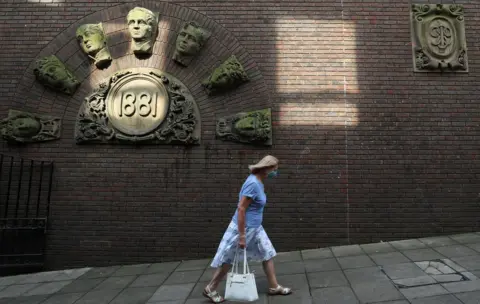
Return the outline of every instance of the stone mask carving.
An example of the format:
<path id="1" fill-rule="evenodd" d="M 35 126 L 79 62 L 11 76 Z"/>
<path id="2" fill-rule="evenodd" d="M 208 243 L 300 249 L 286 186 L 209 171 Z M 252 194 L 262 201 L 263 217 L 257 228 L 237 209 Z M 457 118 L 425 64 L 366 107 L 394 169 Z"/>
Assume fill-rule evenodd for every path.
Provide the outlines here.
<path id="1" fill-rule="evenodd" d="M 198 24 L 192 21 L 185 23 L 177 37 L 176 41 L 176 45 L 175 52 L 172 59 L 176 62 L 184 66 L 188 66 L 192 60 L 195 55 L 197 55 L 210 37 L 211 33 L 205 29 L 201 28 Z"/>
<path id="2" fill-rule="evenodd" d="M 154 13 L 147 9 L 140 7 L 136 7 L 130 11 L 127 16 L 128 30 L 132 38 L 131 47 L 135 55 L 139 55 L 143 56 L 152 54 L 153 47 L 156 37 L 158 33 L 158 20 L 159 18 L 158 13 Z"/>
<path id="3" fill-rule="evenodd" d="M 262 110 L 239 113 L 218 119 L 216 125 L 216 133 L 217 137 L 223 140 L 244 143 L 271 145 L 272 141 L 271 109 L 264 109 Z"/>
<path id="4" fill-rule="evenodd" d="M 7 141 L 24 143 L 33 142 L 39 142 L 53 140 L 60 138 L 61 120 L 58 118 L 13 110 L 9 110 L 9 117 L 0 122 L 0 135 Z"/>
<path id="5" fill-rule="evenodd" d="M 218 93 L 227 91 L 236 88 L 249 80 L 248 76 L 244 70 L 243 66 L 241 64 L 237 59 L 235 55 L 234 54 L 212 72 L 212 74 L 204 80 L 202 84 L 207 91 L 208 95 L 212 95 Z"/>
<path id="6" fill-rule="evenodd" d="M 76 33 L 77 39 L 82 49 L 90 58 L 94 60 L 94 64 L 100 69 L 108 67 L 112 60 L 112 59 L 107 46 L 107 39 L 103 29 L 102 22 L 97 24 L 86 24 L 82 25 L 77 29 Z"/>
<path id="7" fill-rule="evenodd" d="M 60 92 L 70 95 L 74 94 L 80 84 L 76 77 L 68 69 L 63 62 L 60 61 L 55 55 L 51 55 L 40 59 L 36 61 L 34 70 L 34 74 L 36 78 L 41 84 L 54 90 Z"/>

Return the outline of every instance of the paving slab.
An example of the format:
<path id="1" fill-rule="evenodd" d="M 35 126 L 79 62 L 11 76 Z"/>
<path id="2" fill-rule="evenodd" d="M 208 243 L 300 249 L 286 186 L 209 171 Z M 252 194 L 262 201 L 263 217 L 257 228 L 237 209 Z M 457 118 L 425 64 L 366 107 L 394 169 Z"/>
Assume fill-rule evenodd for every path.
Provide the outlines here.
<path id="1" fill-rule="evenodd" d="M 413 304 L 462 304 L 462 302 L 460 301 L 452 295 L 441 295 L 437 296 L 422 298 L 413 299 L 411 302 Z"/>
<path id="2" fill-rule="evenodd" d="M 325 271 L 340 270 L 340 266 L 335 258 L 326 258 L 328 259 L 308 260 L 304 261 L 304 266 L 306 271 L 309 272 L 316 272 Z"/>
<path id="3" fill-rule="evenodd" d="M 61 289 L 58 293 L 71 293 L 84 292 L 82 293 L 88 292 L 92 290 L 106 279 L 107 278 L 97 278 L 93 279 L 79 279 L 75 280 Z"/>
<path id="4" fill-rule="evenodd" d="M 101 289 L 99 290 L 93 290 L 83 295 L 75 304 L 107 304 L 123 290 L 121 289 Z"/>
<path id="5" fill-rule="evenodd" d="M 302 255 L 300 251 L 294 251 L 292 252 L 278 253 L 274 258 L 275 263 L 292 262 L 298 261 L 302 261 Z"/>
<path id="6" fill-rule="evenodd" d="M 459 299 L 462 303 L 467 304 L 479 304 L 480 302 L 480 291 L 473 291 L 475 292 L 471 292 L 459 293 L 455 294 L 455 297 Z"/>
<path id="7" fill-rule="evenodd" d="M 312 293 L 313 303 L 318 304 L 356 304 L 360 303 L 352 289 L 346 286 L 344 287 L 338 287 L 324 288 L 313 290 Z M 291 303 L 296 303 L 292 301 Z"/>
<path id="8" fill-rule="evenodd" d="M 301 274 L 305 273 L 305 266 L 303 262 L 289 262 L 285 263 L 279 263 L 275 264 L 275 271 L 277 275 L 299 274 Z"/>
<path id="9" fill-rule="evenodd" d="M 451 260 L 457 264 L 461 266 L 467 270 L 470 271 L 480 270 L 480 255 L 473 255 L 475 256 L 471 256 L 452 258 Z"/>
<path id="10" fill-rule="evenodd" d="M 367 267 L 371 267 L 376 265 L 368 255 L 360 255 L 358 256 L 352 256 L 340 257 L 338 258 L 338 262 L 340 265 L 342 269 L 360 268 Z"/>
<path id="11" fill-rule="evenodd" d="M 433 249 L 448 258 L 453 258 L 457 257 L 470 256 L 478 254 L 476 251 L 466 246 L 462 245 L 450 245 L 452 246 L 437 247 Z"/>
<path id="12" fill-rule="evenodd" d="M 392 246 L 387 242 L 381 242 L 383 243 L 378 243 L 366 244 L 360 245 L 364 252 L 368 254 L 383 253 L 385 253 L 394 252 L 398 250 Z"/>
<path id="13" fill-rule="evenodd" d="M 393 252 L 389 253 L 369 254 L 372 259 L 376 264 L 381 266 L 391 264 L 398 264 L 403 263 L 410 262 L 410 260 L 402 254 L 399 252 Z"/>
<path id="14" fill-rule="evenodd" d="M 480 243 L 475 243 L 471 244 L 464 244 L 468 247 L 476 251 L 480 254 Z"/>
<path id="15" fill-rule="evenodd" d="M 92 269 L 90 268 L 82 268 L 80 269 L 76 269 L 66 270 L 60 271 L 58 275 L 54 277 L 52 281 L 61 281 L 66 280 L 64 281 L 74 280 L 82 276 L 90 270 Z"/>
<path id="16" fill-rule="evenodd" d="M 138 276 L 130 285 L 129 287 L 154 287 L 154 286 L 158 287 L 163 284 L 169 275 L 168 273 L 155 273 L 153 274 L 146 274 Z"/>
<path id="17" fill-rule="evenodd" d="M 211 261 L 211 259 L 204 259 L 200 260 L 194 260 L 184 261 L 177 267 L 176 267 L 175 271 L 184 271 L 201 270 L 205 270 L 209 265 Z"/>
<path id="18" fill-rule="evenodd" d="M 410 263 L 405 263 L 389 265 L 385 265 L 383 268 L 384 272 L 393 280 L 409 278 L 414 278 L 419 277 L 426 276 L 426 273 L 414 263 L 412 262 L 408 262 Z"/>
<path id="19" fill-rule="evenodd" d="M 144 273 L 144 274 L 161 273 L 169 273 L 175 270 L 180 264 L 180 262 L 166 262 L 164 263 L 158 263 L 152 264 L 148 267 Z"/>
<path id="20" fill-rule="evenodd" d="M 438 282 L 430 276 L 427 275 L 423 276 L 412 278 L 401 279 L 393 280 L 393 281 L 399 288 L 410 287 L 420 286 L 434 284 Z"/>
<path id="21" fill-rule="evenodd" d="M 428 246 L 427 245 L 417 239 L 408 239 L 410 240 L 405 240 L 393 241 L 389 242 L 390 244 L 398 250 L 402 251 L 407 250 L 420 249 L 425 248 Z"/>
<path id="22" fill-rule="evenodd" d="M 436 284 L 438 285 L 431 285 L 416 287 L 406 288 L 400 289 L 400 291 L 406 298 L 410 300 L 418 298 L 432 297 L 432 296 L 448 294 L 449 292 L 444 288 L 440 285 Z"/>
<path id="23" fill-rule="evenodd" d="M 426 249 L 422 249 L 406 250 L 401 252 L 406 256 L 406 257 L 415 262 L 420 261 L 442 259 L 446 257 L 442 255 L 433 249 L 428 248 Z"/>
<path id="24" fill-rule="evenodd" d="M 441 259 L 441 261 L 454 270 L 458 272 L 463 272 L 467 270 L 456 263 L 449 259 Z"/>
<path id="25" fill-rule="evenodd" d="M 126 288 L 113 299 L 109 304 L 145 304 L 152 296 L 158 288 L 154 287 L 137 287 L 133 288 Z"/>
<path id="26" fill-rule="evenodd" d="M 333 257 L 333 253 L 330 248 L 319 248 L 321 249 L 302 250 L 301 253 L 303 260 L 320 259 L 329 258 Z"/>
<path id="27" fill-rule="evenodd" d="M 187 283 L 196 283 L 204 272 L 203 270 L 195 270 L 193 271 L 178 271 L 174 272 L 168 276 L 164 283 L 166 285 L 175 285 Z"/>
<path id="28" fill-rule="evenodd" d="M 73 281 L 58 281 L 60 282 L 55 282 L 41 283 L 36 287 L 31 289 L 22 295 L 25 295 L 23 296 L 44 295 L 53 294 L 57 292 L 63 288 L 71 283 Z"/>
<path id="29" fill-rule="evenodd" d="M 11 298 L 23 296 L 25 293 L 34 288 L 40 285 L 39 283 L 33 283 L 31 284 L 30 284 L 11 285 L 1 291 L 0 292 L 0 298 Z"/>
<path id="30" fill-rule="evenodd" d="M 36 295 L 34 296 L 22 296 L 14 298 L 0 298 L 0 304 L 39 304 L 43 302 L 48 296 L 46 295 Z"/>
<path id="31" fill-rule="evenodd" d="M 459 243 L 465 244 L 472 243 L 480 243 L 480 235 L 475 233 L 465 233 L 467 234 L 463 234 L 451 235 L 450 238 L 458 242 Z"/>
<path id="32" fill-rule="evenodd" d="M 119 266 L 110 266 L 106 267 L 100 267 L 91 269 L 81 276 L 80 278 L 85 279 L 101 278 L 105 278 L 110 276 L 121 267 Z"/>
<path id="33" fill-rule="evenodd" d="M 333 252 L 334 256 L 339 257 L 349 256 L 364 255 L 365 253 L 361 248 L 359 245 L 348 245 L 344 246 L 336 246 L 331 248 L 332 252 Z"/>
<path id="34" fill-rule="evenodd" d="M 386 301 L 399 300 L 406 299 L 398 290 L 394 285 L 394 284 L 389 281 L 377 282 L 374 284 L 366 281 L 361 283 L 352 284 L 352 288 L 360 301 L 363 303 L 368 303 Z"/>
<path id="35" fill-rule="evenodd" d="M 349 284 L 345 276 L 342 271 L 331 271 L 327 272 L 322 272 L 308 273 L 307 275 L 309 284 L 311 288 L 324 288 L 329 287 L 348 286 Z"/>
<path id="36" fill-rule="evenodd" d="M 380 267 L 371 267 L 355 269 L 350 269 L 343 271 L 348 280 L 352 284 L 357 284 L 366 282 L 370 282 L 373 284 L 385 281 L 389 282 L 390 280 Z"/>
<path id="37" fill-rule="evenodd" d="M 476 291 L 480 290 L 480 280 L 475 280 L 477 281 L 465 281 L 461 282 L 449 283 L 442 284 L 442 286 L 450 292 L 453 293 L 460 293 L 465 292 Z"/>
<path id="38" fill-rule="evenodd" d="M 85 294 L 83 293 L 69 293 L 67 294 L 56 294 L 51 296 L 46 300 L 41 304 L 72 304 Z"/>
<path id="39" fill-rule="evenodd" d="M 140 264 L 136 265 L 128 265 L 122 266 L 113 273 L 112 276 L 127 276 L 138 275 L 142 274 L 149 268 L 150 264 Z"/>
<path id="40" fill-rule="evenodd" d="M 459 243 L 454 240 L 450 238 L 447 236 L 440 236 L 436 237 L 433 237 L 421 238 L 418 240 L 430 247 L 440 247 L 452 245 L 456 245 Z"/>
<path id="41" fill-rule="evenodd" d="M 409 304 L 411 303 L 406 300 L 397 300 L 393 301 L 387 301 L 377 302 L 374 304 Z"/>
<path id="42" fill-rule="evenodd" d="M 164 285 L 157 289 L 157 290 L 148 301 L 149 302 L 171 301 L 172 300 L 186 300 L 195 285 L 192 283 L 190 284 L 168 285 Z"/>
<path id="43" fill-rule="evenodd" d="M 0 286 L 4 286 L 11 285 L 22 279 L 23 279 L 27 276 L 23 275 L 18 275 L 16 276 L 0 277 Z"/>
<path id="44" fill-rule="evenodd" d="M 293 304 L 291 303 L 300 304 L 309 304 L 324 303 L 322 302 L 314 302 L 314 301 L 310 295 L 311 294 L 300 294 L 296 293 L 288 296 L 281 296 L 269 297 L 269 304 Z M 332 304 L 335 304 L 335 302 L 332 302 Z"/>
<path id="45" fill-rule="evenodd" d="M 136 279 L 136 276 L 123 276 L 119 277 L 110 277 L 105 280 L 96 287 L 95 288 L 96 290 L 107 289 L 122 289 L 126 287 L 132 282 Z"/>

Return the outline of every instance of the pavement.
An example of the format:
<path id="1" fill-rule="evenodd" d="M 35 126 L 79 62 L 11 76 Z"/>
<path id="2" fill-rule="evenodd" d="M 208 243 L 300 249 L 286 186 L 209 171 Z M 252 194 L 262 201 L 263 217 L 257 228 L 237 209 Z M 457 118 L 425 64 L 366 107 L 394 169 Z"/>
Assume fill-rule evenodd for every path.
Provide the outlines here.
<path id="1" fill-rule="evenodd" d="M 275 258 L 277 275 L 280 284 L 294 288 L 294 294 L 287 296 L 270 296 L 266 295 L 267 283 L 260 264 L 249 264 L 255 272 L 260 299 L 254 303 L 268 304 L 310 304 L 314 303 L 343 304 L 368 303 L 413 304 L 480 304 L 480 232 L 466 234 L 357 245 L 352 245 L 282 253 Z M 186 304 L 209 303 L 200 293 L 214 272 L 209 266 L 210 260 L 191 260 L 187 261 L 64 270 L 7 277 L 0 277 L 0 304 L 167 304 Z M 218 290 L 223 294 L 225 289 L 225 281 Z"/>

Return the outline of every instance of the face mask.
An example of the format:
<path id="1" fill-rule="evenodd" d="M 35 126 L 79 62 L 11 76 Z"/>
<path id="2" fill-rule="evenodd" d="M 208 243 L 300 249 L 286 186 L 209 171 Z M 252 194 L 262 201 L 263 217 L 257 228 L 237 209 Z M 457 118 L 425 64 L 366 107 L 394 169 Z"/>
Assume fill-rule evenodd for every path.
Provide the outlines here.
<path id="1" fill-rule="evenodd" d="M 268 178 L 272 178 L 278 176 L 278 170 L 274 170 L 274 171 L 269 172 L 267 176 Z"/>

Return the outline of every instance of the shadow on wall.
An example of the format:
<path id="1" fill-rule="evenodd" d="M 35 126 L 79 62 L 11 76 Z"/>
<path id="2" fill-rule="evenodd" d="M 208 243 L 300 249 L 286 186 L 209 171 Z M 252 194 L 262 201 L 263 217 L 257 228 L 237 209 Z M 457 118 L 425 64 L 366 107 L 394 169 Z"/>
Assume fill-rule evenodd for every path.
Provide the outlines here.
<path id="1" fill-rule="evenodd" d="M 195 147 L 76 146 L 72 140 L 74 118 L 89 83 L 72 99 L 54 96 L 42 91 L 41 96 L 18 106 L 46 112 L 59 112 L 64 117 L 65 135 L 61 142 L 23 148 L 19 153 L 31 157 L 52 157 L 57 163 L 57 177 L 53 197 L 50 247 L 51 267 L 151 262 L 189 258 L 211 257 L 235 208 L 238 190 L 246 174 L 246 166 L 268 153 L 281 159 L 280 177 L 267 185 L 268 204 L 264 225 L 279 251 L 353 243 L 372 242 L 456 232 L 478 230 L 477 160 L 478 112 L 474 82 L 478 41 L 474 35 L 480 25 L 468 21 L 480 8 L 474 1 L 465 1 L 470 64 L 470 73 L 460 75 L 412 74 L 408 1 L 363 4 L 359 1 L 326 0 L 313 2 L 293 1 L 270 3 L 247 2 L 240 9 L 235 2 L 187 1 L 183 4 L 197 9 L 223 25 L 247 51 L 262 74 L 269 94 L 243 101 L 242 95 L 209 100 L 196 90 L 202 118 L 202 146 Z M 216 116 L 257 107 L 271 106 L 274 111 L 274 146 L 269 149 L 226 143 L 214 139 L 213 129 Z M 125 54 L 128 44 L 121 42 L 113 47 L 112 53 Z M 125 41 L 122 31 L 112 31 L 113 41 Z M 78 68 L 88 72 L 91 66 L 82 64 Z M 92 85 L 103 77 L 91 76 Z M 9 147 L 1 146 L 2 151 L 17 152 Z M 251 93 L 246 85 L 242 94 Z M 123 25 L 121 18 L 112 24 Z M 208 68 L 219 62 L 210 61 Z"/>

